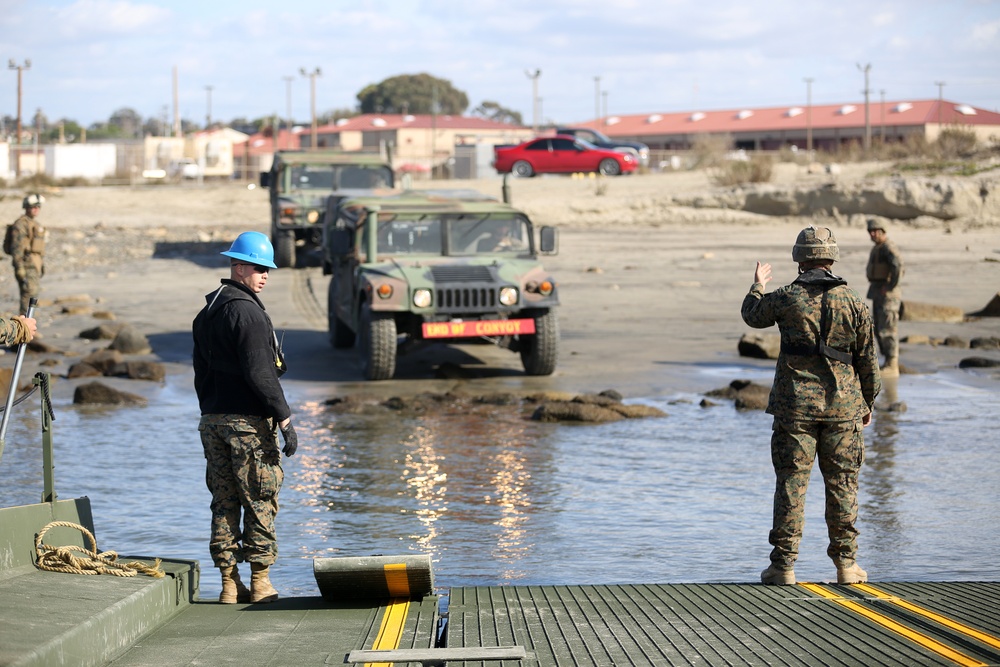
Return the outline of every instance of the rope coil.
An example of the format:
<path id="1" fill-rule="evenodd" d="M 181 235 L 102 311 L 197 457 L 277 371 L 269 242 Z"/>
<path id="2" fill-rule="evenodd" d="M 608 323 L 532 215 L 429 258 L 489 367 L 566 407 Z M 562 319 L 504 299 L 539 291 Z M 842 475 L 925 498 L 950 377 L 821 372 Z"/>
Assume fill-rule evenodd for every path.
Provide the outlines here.
<path id="1" fill-rule="evenodd" d="M 97 552 L 96 540 L 92 533 L 81 525 L 65 521 L 53 521 L 48 524 L 36 535 L 35 546 L 38 568 L 47 571 L 89 575 L 109 574 L 121 577 L 133 577 L 140 573 L 156 578 L 163 578 L 166 574 L 160 567 L 161 559 L 157 558 L 152 566 L 137 562 L 123 563 L 117 562 L 118 555 L 115 551 Z M 90 549 L 72 545 L 56 547 L 42 543 L 42 539 L 47 531 L 55 527 L 63 527 L 77 529 L 83 534 Z M 78 556 L 73 553 L 78 552 L 86 556 Z"/>

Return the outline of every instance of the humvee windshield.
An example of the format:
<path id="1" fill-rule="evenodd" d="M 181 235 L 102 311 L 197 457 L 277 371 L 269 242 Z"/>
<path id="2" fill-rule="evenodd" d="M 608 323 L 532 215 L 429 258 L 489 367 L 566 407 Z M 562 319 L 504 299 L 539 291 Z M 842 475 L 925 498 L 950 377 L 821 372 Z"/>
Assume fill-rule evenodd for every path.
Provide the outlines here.
<path id="1" fill-rule="evenodd" d="M 516 254 L 530 252 L 529 232 L 526 221 L 522 218 L 512 217 L 459 217 L 441 216 L 408 220 L 396 218 L 379 222 L 377 249 L 379 254 L 489 255 L 504 253 Z"/>
<path id="2" fill-rule="evenodd" d="M 292 166 L 289 170 L 289 178 L 287 184 L 288 191 L 305 190 L 322 190 L 327 191 L 345 189 L 368 189 L 392 187 L 392 171 L 383 165 L 364 166 L 360 165 L 336 165 L 302 164 Z"/>

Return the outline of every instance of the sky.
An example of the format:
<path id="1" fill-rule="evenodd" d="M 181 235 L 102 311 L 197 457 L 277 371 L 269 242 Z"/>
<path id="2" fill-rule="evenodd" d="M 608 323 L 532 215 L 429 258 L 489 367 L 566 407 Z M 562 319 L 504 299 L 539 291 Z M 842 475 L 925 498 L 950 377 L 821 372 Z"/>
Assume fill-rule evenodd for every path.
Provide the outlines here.
<path id="1" fill-rule="evenodd" d="M 0 0 L 0 56 L 13 63 L 0 90 L 0 116 L 17 116 L 18 65 L 22 67 L 22 119 L 40 109 L 50 121 L 69 118 L 85 126 L 106 122 L 115 111 L 128 107 L 144 118 L 174 119 L 174 71 L 178 115 L 197 124 L 276 115 L 309 125 L 314 82 L 316 113 L 356 107 L 360 89 L 396 75 L 425 73 L 446 80 L 469 96 L 469 112 L 485 100 L 521 113 L 525 124 L 582 122 L 606 115 L 723 110 L 787 105 L 863 103 L 866 69 L 871 102 L 943 98 L 994 111 L 1000 110 L 1000 0 L 701 0 L 354 0 L 286 0 L 282 2 L 207 0 Z"/>

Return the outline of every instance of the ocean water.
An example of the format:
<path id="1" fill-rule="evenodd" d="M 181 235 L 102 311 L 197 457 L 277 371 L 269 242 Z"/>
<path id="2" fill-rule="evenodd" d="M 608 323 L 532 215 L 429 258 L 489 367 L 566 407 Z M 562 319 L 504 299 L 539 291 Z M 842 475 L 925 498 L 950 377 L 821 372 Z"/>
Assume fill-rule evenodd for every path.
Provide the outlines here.
<path id="1" fill-rule="evenodd" d="M 529 420 L 522 411 L 492 406 L 460 406 L 418 417 L 338 415 L 321 403 L 297 399 L 295 386 L 288 387 L 301 443 L 297 455 L 285 461 L 286 478 L 278 517 L 279 557 L 271 578 L 283 595 L 315 595 L 312 558 L 425 553 L 432 557 L 436 586 L 606 583 L 755 582 L 767 563 L 773 479 L 769 456 L 770 417 L 760 412 L 739 412 L 729 403 L 701 408 L 701 395 L 686 393 L 628 400 L 660 407 L 669 416 L 597 425 L 543 424 Z M 866 430 L 867 458 L 860 481 L 860 561 L 874 581 L 921 581 L 1000 580 L 1000 470 L 993 427 L 1000 405 L 997 387 L 957 371 L 899 378 L 897 400 L 906 404 L 905 412 L 878 410 L 874 425 Z M 209 495 L 204 484 L 204 461 L 197 432 L 198 410 L 186 376 L 170 376 L 145 407 L 101 409 L 75 407 L 67 400 L 54 400 L 55 480 L 59 498 L 90 496 L 100 551 L 199 560 L 203 569 L 202 596 L 217 596 L 218 584 L 208 553 Z M 0 507 L 38 501 L 42 490 L 40 433 L 37 396 L 13 410 L 0 469 Z M 797 576 L 804 581 L 833 580 L 836 572 L 827 557 L 821 478 L 814 468 Z M 771 373 L 742 369 L 738 375 L 768 383 Z"/>

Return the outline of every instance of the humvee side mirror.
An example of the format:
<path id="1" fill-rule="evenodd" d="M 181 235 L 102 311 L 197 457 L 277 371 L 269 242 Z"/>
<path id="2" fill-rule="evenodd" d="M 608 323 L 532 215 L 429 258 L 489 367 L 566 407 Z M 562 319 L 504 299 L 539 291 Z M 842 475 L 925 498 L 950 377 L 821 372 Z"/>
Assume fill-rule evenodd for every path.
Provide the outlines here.
<path id="1" fill-rule="evenodd" d="M 260 186 L 264 188 L 269 188 L 271 184 L 271 174 L 268 170 L 268 172 L 260 172 Z"/>
<path id="2" fill-rule="evenodd" d="M 352 234 L 350 229 L 335 228 L 329 231 L 328 240 L 328 246 L 331 255 L 343 255 L 348 254 L 351 250 L 351 244 Z"/>
<path id="3" fill-rule="evenodd" d="M 557 228 L 549 226 L 544 226 L 540 228 L 540 245 L 539 249 L 542 254 L 555 254 L 558 249 L 558 232 Z"/>

